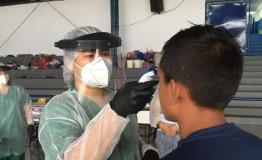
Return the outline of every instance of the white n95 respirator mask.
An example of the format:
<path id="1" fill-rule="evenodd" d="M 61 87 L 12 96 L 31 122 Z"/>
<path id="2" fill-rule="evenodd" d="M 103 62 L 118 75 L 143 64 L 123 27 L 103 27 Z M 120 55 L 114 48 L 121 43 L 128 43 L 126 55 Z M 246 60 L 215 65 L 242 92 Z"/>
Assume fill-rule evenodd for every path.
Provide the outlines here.
<path id="1" fill-rule="evenodd" d="M 82 67 L 75 63 L 76 66 L 81 69 L 81 80 L 87 85 L 96 88 L 102 88 L 107 87 L 111 77 L 112 69 L 112 64 L 111 60 L 105 59 L 104 59 L 101 57 L 98 58 L 87 64 Z"/>
<path id="2" fill-rule="evenodd" d="M 0 85 L 7 85 L 7 84 L 9 80 L 9 76 L 4 74 L 1 74 L 0 77 Z"/>

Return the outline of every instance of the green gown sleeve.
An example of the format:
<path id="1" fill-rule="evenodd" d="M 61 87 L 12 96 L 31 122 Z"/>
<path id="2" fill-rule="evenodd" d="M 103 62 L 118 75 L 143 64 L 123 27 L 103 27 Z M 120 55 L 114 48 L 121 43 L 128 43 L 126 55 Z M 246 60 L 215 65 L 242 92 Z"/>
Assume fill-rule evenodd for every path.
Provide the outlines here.
<path id="1" fill-rule="evenodd" d="M 75 141 L 78 137 L 80 137 L 83 132 L 83 131 L 80 126 L 75 119 L 78 116 L 75 113 L 74 109 L 70 103 L 69 101 L 67 104 L 66 99 L 61 99 L 61 96 L 58 96 L 54 98 L 46 105 L 44 110 L 42 114 L 41 114 L 39 130 L 39 140 L 42 146 L 42 147 L 46 154 L 46 159 L 48 160 L 52 160 L 59 159 L 58 157 L 65 151 L 67 146 L 71 143 Z"/>

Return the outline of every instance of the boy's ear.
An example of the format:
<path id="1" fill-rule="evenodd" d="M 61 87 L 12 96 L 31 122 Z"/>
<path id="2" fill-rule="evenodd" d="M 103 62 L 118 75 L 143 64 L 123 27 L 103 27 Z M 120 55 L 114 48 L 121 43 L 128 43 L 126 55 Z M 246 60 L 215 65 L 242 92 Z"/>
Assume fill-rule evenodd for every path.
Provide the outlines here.
<path id="1" fill-rule="evenodd" d="M 179 96 L 178 89 L 179 91 L 178 87 L 179 87 L 177 82 L 175 80 L 171 80 L 170 83 L 171 94 L 172 98 L 172 102 L 173 104 L 177 102 L 176 101 L 178 100 L 178 94 Z"/>
<path id="2" fill-rule="evenodd" d="M 175 103 L 183 97 L 182 92 L 183 94 L 183 89 L 184 89 L 183 85 L 182 85 L 178 82 L 174 80 L 171 80 L 170 83 L 171 91 L 173 102 L 174 103 Z"/>

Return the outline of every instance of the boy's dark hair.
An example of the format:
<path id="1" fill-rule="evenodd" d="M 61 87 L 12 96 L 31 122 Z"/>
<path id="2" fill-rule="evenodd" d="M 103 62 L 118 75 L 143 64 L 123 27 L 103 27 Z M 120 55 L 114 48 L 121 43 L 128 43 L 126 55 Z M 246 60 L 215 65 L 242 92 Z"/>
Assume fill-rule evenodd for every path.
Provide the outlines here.
<path id="1" fill-rule="evenodd" d="M 221 27 L 216 28 L 208 25 L 205 26 L 197 25 L 179 32 L 169 39 L 164 46 L 162 50 L 163 55 L 160 64 L 160 68 L 163 73 L 165 82 L 167 83 L 172 79 L 184 85 L 188 89 L 189 95 L 195 104 L 201 107 L 208 107 L 217 110 L 223 110 L 233 97 L 238 88 L 241 78 L 243 67 L 243 58 L 240 47 L 229 32 L 225 28 Z"/>

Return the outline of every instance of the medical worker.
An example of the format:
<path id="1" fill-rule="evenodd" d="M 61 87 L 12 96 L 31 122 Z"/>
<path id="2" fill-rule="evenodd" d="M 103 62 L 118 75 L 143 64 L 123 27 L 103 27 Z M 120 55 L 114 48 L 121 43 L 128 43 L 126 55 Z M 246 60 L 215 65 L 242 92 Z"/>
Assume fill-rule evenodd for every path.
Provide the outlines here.
<path id="1" fill-rule="evenodd" d="M 113 67 L 109 49 L 121 46 L 121 40 L 119 37 L 106 32 L 100 32 L 100 30 L 94 27 L 89 26 L 77 28 L 68 33 L 64 40 L 55 43 L 55 46 L 64 50 L 64 69 L 63 74 L 65 82 L 71 89 L 52 98 L 46 106 L 41 116 L 39 131 L 39 139 L 44 151 L 46 160 L 64 159 L 67 160 L 101 160 L 105 159 L 118 160 L 137 160 L 141 159 L 141 155 L 138 144 L 137 125 L 136 116 L 132 115 L 143 109 L 145 105 L 150 99 L 154 91 L 153 86 L 157 83 L 153 81 L 144 83 L 131 82 L 126 84 L 118 90 L 115 96 L 109 91 L 105 89 L 108 85 Z"/>
<path id="2" fill-rule="evenodd" d="M 25 160 L 25 152 L 28 145 L 28 133 L 30 137 L 33 133 L 32 105 L 31 100 L 29 95 L 23 87 L 16 85 L 11 84 L 10 76 L 8 72 L 7 72 L 9 68 L 5 66 L 1 66 L 0 69 L 0 160 Z"/>

